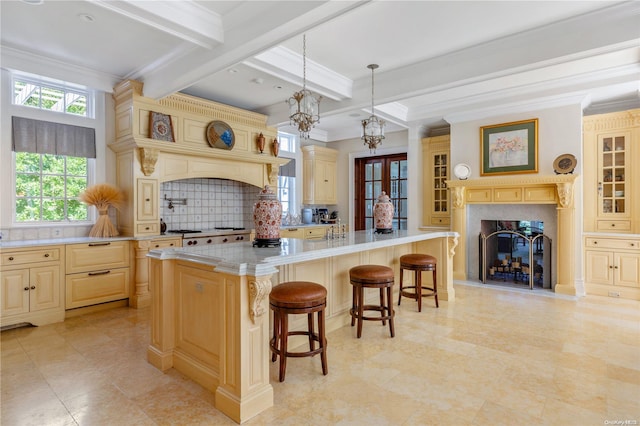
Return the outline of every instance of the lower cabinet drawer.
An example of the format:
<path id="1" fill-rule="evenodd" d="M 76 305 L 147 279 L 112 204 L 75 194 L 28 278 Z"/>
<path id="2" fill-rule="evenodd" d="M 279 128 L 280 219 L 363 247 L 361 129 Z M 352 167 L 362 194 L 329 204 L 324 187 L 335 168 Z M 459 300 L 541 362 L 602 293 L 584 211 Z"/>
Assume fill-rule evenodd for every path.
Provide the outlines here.
<path id="1" fill-rule="evenodd" d="M 66 277 L 66 292 L 65 309 L 69 309 L 87 306 L 95 304 L 124 299 L 129 297 L 129 268 L 115 269 L 68 275 Z"/>
<path id="2" fill-rule="evenodd" d="M 305 230 L 304 238 L 307 239 L 323 239 L 325 236 L 327 232 L 328 227 L 313 227 L 315 228 L 310 228 Z"/>
<path id="3" fill-rule="evenodd" d="M 443 226 L 446 225 L 450 225 L 450 218 L 446 217 L 432 217 L 431 220 L 431 225 L 437 226 L 439 225 Z"/>
<path id="4" fill-rule="evenodd" d="M 596 224 L 597 231 L 618 232 L 629 232 L 631 229 L 631 222 L 627 220 L 598 220 Z"/>

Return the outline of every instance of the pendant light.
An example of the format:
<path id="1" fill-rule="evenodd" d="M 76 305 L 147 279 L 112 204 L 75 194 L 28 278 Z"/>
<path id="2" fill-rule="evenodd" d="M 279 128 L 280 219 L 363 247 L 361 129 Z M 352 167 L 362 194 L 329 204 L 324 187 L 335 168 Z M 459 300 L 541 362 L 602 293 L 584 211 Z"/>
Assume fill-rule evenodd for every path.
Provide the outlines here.
<path id="1" fill-rule="evenodd" d="M 371 64 L 366 67 L 370 69 L 372 73 L 371 82 L 372 80 L 371 89 L 371 116 L 367 119 L 362 121 L 362 134 L 361 138 L 366 146 L 367 144 L 371 152 L 375 152 L 376 148 L 380 145 L 385 137 L 384 134 L 384 129 L 385 121 L 375 116 L 374 107 L 374 70 L 380 67 L 376 64 Z"/>
<path id="2" fill-rule="evenodd" d="M 295 93 L 287 101 L 289 105 L 290 120 L 290 124 L 297 126 L 301 138 L 308 139 L 310 130 L 320 121 L 319 110 L 319 105 L 322 97 L 316 98 L 310 91 L 306 89 L 306 33 L 303 37 L 303 85 L 302 90 Z"/>

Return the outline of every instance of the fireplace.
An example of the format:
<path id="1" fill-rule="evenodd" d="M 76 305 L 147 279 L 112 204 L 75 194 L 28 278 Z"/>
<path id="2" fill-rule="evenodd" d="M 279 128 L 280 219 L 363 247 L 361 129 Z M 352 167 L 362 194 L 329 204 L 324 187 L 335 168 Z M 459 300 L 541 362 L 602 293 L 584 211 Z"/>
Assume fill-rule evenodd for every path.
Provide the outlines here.
<path id="1" fill-rule="evenodd" d="M 576 226 L 574 200 L 574 185 L 577 175 L 568 174 L 553 176 L 511 176 L 447 181 L 447 185 L 451 192 L 452 207 L 452 231 L 458 232 L 461 236 L 454 258 L 454 279 L 459 280 L 475 279 L 479 276 L 479 259 L 478 241 L 482 219 L 540 221 L 544 223 L 544 231 L 553 243 L 553 254 L 551 258 L 551 286 L 555 292 L 576 295 L 575 275 L 576 255 L 575 237 L 576 233 Z"/>
<path id="2" fill-rule="evenodd" d="M 478 278 L 482 283 L 497 284 L 505 284 L 533 289 L 538 288 L 551 289 L 552 276 L 553 270 L 551 266 L 552 252 L 552 240 L 545 233 L 544 221 L 536 220 L 481 220 L 481 230 L 478 240 L 479 266 Z M 473 246 L 469 245 L 469 250 L 473 250 Z"/>

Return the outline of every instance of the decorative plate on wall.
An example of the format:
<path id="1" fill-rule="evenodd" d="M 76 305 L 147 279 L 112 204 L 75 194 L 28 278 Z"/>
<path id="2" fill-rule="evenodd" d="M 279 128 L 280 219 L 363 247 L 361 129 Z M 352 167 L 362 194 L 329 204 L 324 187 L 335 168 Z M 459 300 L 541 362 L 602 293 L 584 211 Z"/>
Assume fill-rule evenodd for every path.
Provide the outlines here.
<path id="1" fill-rule="evenodd" d="M 208 126 L 206 132 L 206 137 L 208 142 L 211 147 L 229 150 L 233 149 L 235 142 L 235 136 L 233 131 L 229 125 L 221 121 L 213 121 Z"/>
<path id="2" fill-rule="evenodd" d="M 562 154 L 556 158 L 553 164 L 553 167 L 556 174 L 569 174 L 573 172 L 577 164 L 576 158 L 571 154 Z"/>
<path id="3" fill-rule="evenodd" d="M 150 138 L 152 139 L 173 142 L 175 141 L 173 131 L 171 116 L 161 113 L 150 111 Z"/>
<path id="4" fill-rule="evenodd" d="M 453 172 L 456 177 L 461 180 L 465 180 L 471 175 L 471 171 L 470 167 L 466 164 L 461 163 L 459 164 L 458 164 L 454 167 Z"/>

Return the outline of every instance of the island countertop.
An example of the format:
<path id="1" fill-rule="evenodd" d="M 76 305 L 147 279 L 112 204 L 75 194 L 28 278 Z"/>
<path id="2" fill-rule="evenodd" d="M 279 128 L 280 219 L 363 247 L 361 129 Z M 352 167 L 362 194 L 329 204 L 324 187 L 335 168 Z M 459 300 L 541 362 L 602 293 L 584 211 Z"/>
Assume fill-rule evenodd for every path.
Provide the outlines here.
<path id="1" fill-rule="evenodd" d="M 388 234 L 378 234 L 370 230 L 348 232 L 344 238 L 317 240 L 309 240 L 286 238 L 281 238 L 281 246 L 257 248 L 253 246 L 251 242 L 243 242 L 220 245 L 213 245 L 153 250 L 147 256 L 162 260 L 173 259 L 180 259 L 208 265 L 215 266 L 217 271 L 238 275 L 251 275 L 255 276 L 271 274 L 277 272 L 277 266 L 374 249 L 438 238 L 458 237 L 458 233 L 449 231 L 417 231 L 397 230 Z"/>

